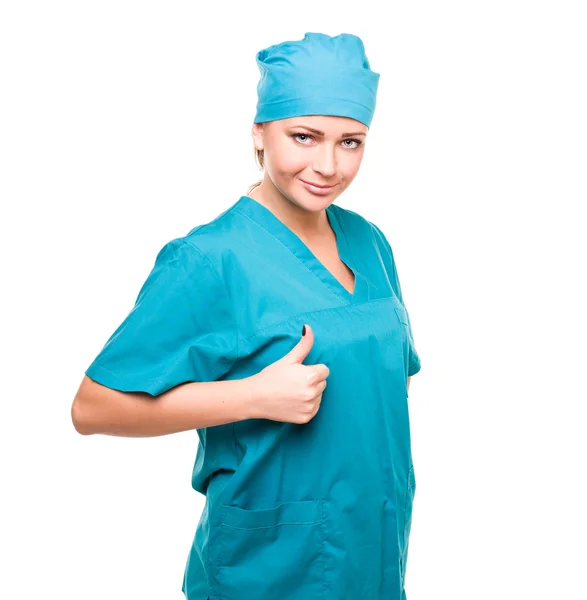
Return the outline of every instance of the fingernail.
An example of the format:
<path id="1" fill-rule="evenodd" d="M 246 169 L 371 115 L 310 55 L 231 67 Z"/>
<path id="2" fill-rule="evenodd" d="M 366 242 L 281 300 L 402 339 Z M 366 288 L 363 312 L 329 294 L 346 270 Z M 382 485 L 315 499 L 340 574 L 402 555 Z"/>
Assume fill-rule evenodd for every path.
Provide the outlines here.
<path id="1" fill-rule="evenodd" d="M 304 325 L 302 329 L 302 336 L 305 336 L 306 332 L 306 326 Z"/>

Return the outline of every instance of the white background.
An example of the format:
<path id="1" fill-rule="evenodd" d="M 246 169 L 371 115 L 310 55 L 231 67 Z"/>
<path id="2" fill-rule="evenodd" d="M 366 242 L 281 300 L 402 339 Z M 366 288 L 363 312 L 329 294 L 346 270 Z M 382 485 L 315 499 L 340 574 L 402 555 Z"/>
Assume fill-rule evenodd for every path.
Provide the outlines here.
<path id="1" fill-rule="evenodd" d="M 70 406 L 85 369 L 129 310 L 162 245 L 226 210 L 261 175 L 254 161 L 250 130 L 256 106 L 256 51 L 287 39 L 301 39 L 305 32 L 354 33 L 363 39 L 372 69 L 381 74 L 376 110 L 359 176 L 337 203 L 379 224 L 392 244 L 422 366 L 410 386 L 413 451 L 417 484 L 407 577 L 408 600 L 586 599 L 586 370 L 585 217 L 578 217 L 587 199 L 587 42 L 584 3 L 567 1 L 415 2 L 252 2 L 233 5 L 174 1 L 29 2 L 12 0 L 0 8 L 0 164 L 2 288 L 2 497 L 0 597 L 13 600 L 42 598 L 180 600 L 183 569 L 205 498 L 191 489 L 191 473 L 198 440 L 196 431 L 148 439 L 78 435 L 70 420 Z"/>

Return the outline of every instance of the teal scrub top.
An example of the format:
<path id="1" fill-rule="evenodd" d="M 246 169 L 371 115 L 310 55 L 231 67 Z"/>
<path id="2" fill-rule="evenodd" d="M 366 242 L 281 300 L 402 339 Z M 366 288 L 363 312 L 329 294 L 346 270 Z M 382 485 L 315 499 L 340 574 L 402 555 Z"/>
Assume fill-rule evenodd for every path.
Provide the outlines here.
<path id="1" fill-rule="evenodd" d="M 303 364 L 324 363 L 330 371 L 318 413 L 308 423 L 298 424 L 261 419 L 249 419 L 197 430 L 199 442 L 191 484 L 206 500 L 187 559 L 181 588 L 187 600 L 406 600 L 404 585 L 415 483 L 410 443 L 407 378 L 421 370 L 390 244 L 377 226 L 354 212 L 332 204 L 325 210 L 342 259 L 355 275 L 354 292 L 348 292 L 300 239 L 267 208 L 245 195 L 213 220 L 163 245 L 130 313 L 116 329 L 85 373 L 92 379 L 110 388 L 128 392 L 145 392 L 155 397 L 182 383 L 239 379 L 254 375 L 289 352 L 300 340 L 304 323 L 311 325 L 316 340 Z"/>

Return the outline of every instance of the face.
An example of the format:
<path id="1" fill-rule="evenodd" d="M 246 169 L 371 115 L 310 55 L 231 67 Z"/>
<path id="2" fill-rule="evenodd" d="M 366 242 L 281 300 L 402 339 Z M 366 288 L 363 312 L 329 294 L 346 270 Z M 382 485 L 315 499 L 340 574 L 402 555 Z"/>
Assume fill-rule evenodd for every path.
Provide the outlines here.
<path id="1" fill-rule="evenodd" d="M 252 133 L 255 147 L 264 151 L 265 178 L 263 184 L 265 188 L 274 188 L 286 198 L 309 211 L 320 211 L 332 203 L 351 183 L 357 174 L 363 157 L 368 127 L 364 124 L 351 118 L 317 115 L 312 115 L 279 120 L 253 125 Z M 329 187 L 323 188 L 314 187 L 310 184 Z"/>

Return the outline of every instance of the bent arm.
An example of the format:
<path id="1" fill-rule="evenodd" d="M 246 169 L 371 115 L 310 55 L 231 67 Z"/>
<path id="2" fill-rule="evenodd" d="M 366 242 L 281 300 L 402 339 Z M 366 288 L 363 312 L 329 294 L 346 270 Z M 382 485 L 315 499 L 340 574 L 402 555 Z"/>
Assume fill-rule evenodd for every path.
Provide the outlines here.
<path id="1" fill-rule="evenodd" d="M 75 429 L 82 435 L 101 434 L 128 437 L 148 437 L 164 435 L 189 430 L 224 424 L 249 418 L 252 399 L 248 379 L 205 382 L 192 382 L 179 385 L 155 397 L 143 392 L 123 392 L 103 386 L 85 375 L 72 404 L 71 415 Z"/>

